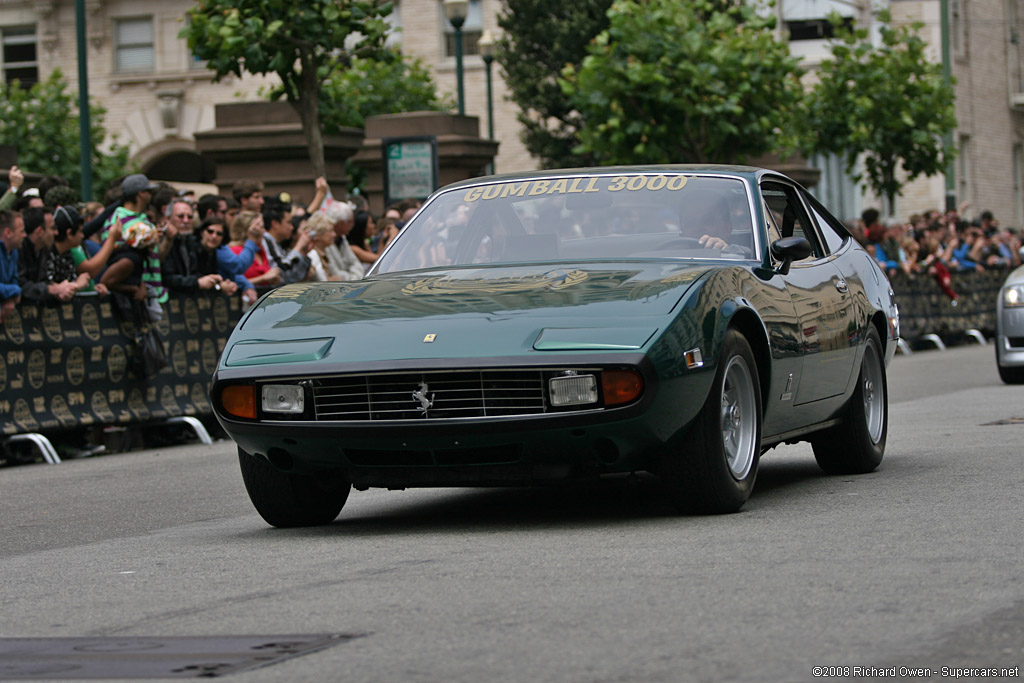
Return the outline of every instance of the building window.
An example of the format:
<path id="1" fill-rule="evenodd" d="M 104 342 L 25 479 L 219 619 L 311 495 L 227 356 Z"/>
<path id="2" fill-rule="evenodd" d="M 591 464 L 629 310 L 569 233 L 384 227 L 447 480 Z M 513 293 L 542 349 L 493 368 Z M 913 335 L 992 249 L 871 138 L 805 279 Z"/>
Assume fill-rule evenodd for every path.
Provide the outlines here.
<path id="1" fill-rule="evenodd" d="M 834 38 L 835 32 L 834 25 L 827 19 L 806 19 L 786 21 L 785 25 L 790 41 L 821 40 Z M 853 17 L 843 17 L 842 22 L 843 26 L 849 29 L 853 28 Z"/>
<path id="2" fill-rule="evenodd" d="M 115 68 L 117 72 L 141 72 L 152 71 L 155 66 L 155 56 L 153 22 L 150 16 L 141 18 L 121 19 L 115 20 Z"/>
<path id="3" fill-rule="evenodd" d="M 1024 70 L 1022 66 L 1022 47 L 1021 43 L 1023 38 L 1016 9 L 1016 0 L 1007 0 L 1006 9 L 1008 36 L 1007 61 L 1011 103 L 1014 106 L 1024 106 Z"/>
<path id="4" fill-rule="evenodd" d="M 971 138 L 967 135 L 959 135 L 958 158 L 959 166 L 956 180 L 957 190 L 957 198 L 960 203 L 966 202 L 971 204 L 971 175 L 972 171 L 971 156 L 972 152 L 971 145 Z"/>
<path id="5" fill-rule="evenodd" d="M 1013 147 L 1013 170 L 1014 192 L 1015 225 L 1024 225 L 1024 145 L 1017 143 Z"/>
<path id="6" fill-rule="evenodd" d="M 470 0 L 467 17 L 462 27 L 463 49 L 463 55 L 474 55 L 479 54 L 478 42 L 482 34 L 482 19 L 481 0 Z M 439 5 L 441 14 L 442 25 L 444 26 L 445 48 L 444 57 L 455 57 L 455 31 L 445 15 L 443 5 Z"/>
<path id="7" fill-rule="evenodd" d="M 2 41 L 2 56 L 0 56 L 0 65 L 4 82 L 9 84 L 16 80 L 20 82 L 22 88 L 27 89 L 39 81 L 36 32 L 34 26 L 21 26 L 17 27 L 0 27 L 0 41 Z"/>

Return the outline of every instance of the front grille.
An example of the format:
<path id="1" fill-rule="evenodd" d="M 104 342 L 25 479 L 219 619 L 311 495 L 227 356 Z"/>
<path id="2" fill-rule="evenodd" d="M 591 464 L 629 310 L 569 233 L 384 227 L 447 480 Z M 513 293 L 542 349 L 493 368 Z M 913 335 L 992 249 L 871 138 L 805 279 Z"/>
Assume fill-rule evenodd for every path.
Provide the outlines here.
<path id="1" fill-rule="evenodd" d="M 541 369 L 528 370 L 497 369 L 491 370 L 441 371 L 341 376 L 313 379 L 312 384 L 316 419 L 320 421 L 358 420 L 363 421 L 444 419 L 535 415 L 551 412 L 547 398 L 547 378 L 564 373 L 564 370 Z M 575 407 L 579 409 L 593 409 L 601 406 L 593 404 Z"/>

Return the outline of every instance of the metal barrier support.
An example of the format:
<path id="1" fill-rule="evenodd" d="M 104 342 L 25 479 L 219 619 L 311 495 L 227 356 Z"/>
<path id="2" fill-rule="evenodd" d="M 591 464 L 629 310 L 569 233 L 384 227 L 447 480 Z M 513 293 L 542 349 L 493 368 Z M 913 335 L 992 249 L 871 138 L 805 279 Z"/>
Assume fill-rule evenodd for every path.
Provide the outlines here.
<path id="1" fill-rule="evenodd" d="M 209 446 L 213 441 L 205 427 L 200 420 L 191 416 L 180 416 L 167 419 L 163 424 L 185 424 L 192 429 L 201 443 Z"/>
<path id="2" fill-rule="evenodd" d="M 926 341 L 930 342 L 936 346 L 940 350 L 946 350 L 946 346 L 940 337 L 936 334 L 926 334 L 921 337 L 921 341 Z"/>
<path id="3" fill-rule="evenodd" d="M 976 329 L 969 329 L 964 333 L 976 341 L 981 345 L 986 345 L 987 341 L 982 332 Z"/>
<path id="4" fill-rule="evenodd" d="M 51 442 L 46 437 L 41 434 L 35 433 L 25 433 L 10 436 L 6 439 L 9 442 L 26 441 L 30 442 L 37 447 L 48 464 L 57 464 L 62 462 Z"/>

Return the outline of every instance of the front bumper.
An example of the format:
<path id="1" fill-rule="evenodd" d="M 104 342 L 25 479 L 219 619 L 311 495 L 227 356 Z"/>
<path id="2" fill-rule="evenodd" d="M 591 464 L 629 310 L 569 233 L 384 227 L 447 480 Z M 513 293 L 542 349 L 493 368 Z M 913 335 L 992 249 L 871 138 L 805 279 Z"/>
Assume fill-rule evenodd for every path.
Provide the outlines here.
<path id="1" fill-rule="evenodd" d="M 306 473 L 343 468 L 356 486 L 437 486 L 487 484 L 514 484 L 570 476 L 577 473 L 599 474 L 649 469 L 660 452 L 692 420 L 702 406 L 713 378 L 713 369 L 702 369 L 662 379 L 645 356 L 612 354 L 608 356 L 577 356 L 563 360 L 578 365 L 633 367 L 643 375 L 645 390 L 637 401 L 622 406 L 528 415 L 450 419 L 354 420 L 244 420 L 225 413 L 218 404 L 219 387 L 240 381 L 265 382 L 275 375 L 265 367 L 258 371 L 217 371 L 211 394 L 219 422 L 243 451 L 264 458 L 283 471 Z M 501 358 L 500 366 L 529 367 L 524 363 Z M 466 367 L 466 364 L 446 362 L 447 367 Z"/>
<path id="2" fill-rule="evenodd" d="M 997 332 L 995 342 L 997 346 L 998 364 L 1004 367 L 1013 367 L 1024 366 L 1024 307 L 1004 307 L 1001 301 L 997 311 Z"/>

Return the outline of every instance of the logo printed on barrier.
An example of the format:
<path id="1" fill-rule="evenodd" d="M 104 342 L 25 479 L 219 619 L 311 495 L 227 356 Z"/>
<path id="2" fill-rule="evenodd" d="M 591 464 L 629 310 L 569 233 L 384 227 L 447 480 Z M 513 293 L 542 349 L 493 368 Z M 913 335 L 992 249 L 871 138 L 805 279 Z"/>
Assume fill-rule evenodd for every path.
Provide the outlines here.
<path id="1" fill-rule="evenodd" d="M 26 400 L 18 398 L 14 405 L 13 416 L 15 421 L 26 431 L 37 431 L 40 425 L 33 415 Z"/>
<path id="2" fill-rule="evenodd" d="M 204 386 L 201 383 L 197 382 L 192 385 L 191 392 L 191 400 L 198 411 L 206 411 L 210 409 L 207 399 L 207 392 Z"/>
<path id="3" fill-rule="evenodd" d="M 42 320 L 44 330 L 48 338 L 55 342 L 61 342 L 63 338 L 62 328 L 59 313 L 59 309 L 51 307 L 44 307 L 42 313 Z"/>
<path id="4" fill-rule="evenodd" d="M 34 389 L 41 389 L 45 382 L 46 374 L 46 360 L 44 351 L 40 349 L 35 349 L 29 354 L 27 365 L 27 374 L 29 385 Z"/>
<path id="5" fill-rule="evenodd" d="M 200 328 L 199 312 L 197 304 L 195 300 L 190 298 L 185 300 L 184 307 L 184 316 L 186 328 L 190 334 L 194 335 L 198 333 Z"/>
<path id="6" fill-rule="evenodd" d="M 229 317 L 228 304 L 226 299 L 222 297 L 218 297 L 213 304 L 213 316 L 215 327 L 218 332 L 223 333 L 227 331 L 229 323 Z"/>
<path id="7" fill-rule="evenodd" d="M 172 364 L 175 374 L 179 377 L 185 377 L 188 373 L 188 360 L 186 350 L 185 341 L 179 340 L 174 343 L 171 355 Z"/>
<path id="8" fill-rule="evenodd" d="M 92 394 L 90 403 L 92 412 L 100 422 L 113 422 L 116 418 L 110 408 L 106 397 L 102 391 L 96 391 Z"/>
<path id="9" fill-rule="evenodd" d="M 160 400 L 161 405 L 168 415 L 179 415 L 179 407 L 174 395 L 174 390 L 170 385 L 166 385 L 161 389 Z"/>
<path id="10" fill-rule="evenodd" d="M 203 339 L 201 349 L 201 357 L 204 373 L 212 375 L 216 368 L 218 357 L 216 347 L 211 339 Z"/>
<path id="11" fill-rule="evenodd" d="M 15 307 L 13 311 L 6 317 L 3 327 L 7 334 L 8 339 L 15 344 L 23 344 L 25 337 L 23 323 L 19 308 Z"/>
<path id="12" fill-rule="evenodd" d="M 89 302 L 82 305 L 80 320 L 80 326 L 86 338 L 92 341 L 98 341 L 101 336 L 101 331 L 99 318 L 95 306 Z"/>
<path id="13" fill-rule="evenodd" d="M 124 379 L 127 367 L 127 357 L 123 347 L 117 343 L 110 346 L 107 358 L 107 367 L 109 380 L 114 383 L 119 383 Z"/>
<path id="14" fill-rule="evenodd" d="M 85 374 L 85 367 L 84 352 L 82 347 L 77 346 L 70 349 L 66 362 L 67 379 L 69 383 L 75 386 L 79 385 L 83 381 Z"/>
<path id="15" fill-rule="evenodd" d="M 150 417 L 150 412 L 145 402 L 141 389 L 137 387 L 132 389 L 128 396 L 128 408 L 138 419 L 146 419 Z"/>
<path id="16" fill-rule="evenodd" d="M 51 398 L 50 411 L 60 422 L 64 427 L 70 427 L 76 425 L 76 420 L 74 415 L 69 408 L 66 402 L 62 396 L 58 395 Z"/>
<path id="17" fill-rule="evenodd" d="M 171 331 L 171 325 L 169 317 L 165 312 L 160 320 L 156 321 L 155 326 L 158 332 L 165 340 L 169 338 Z"/>

